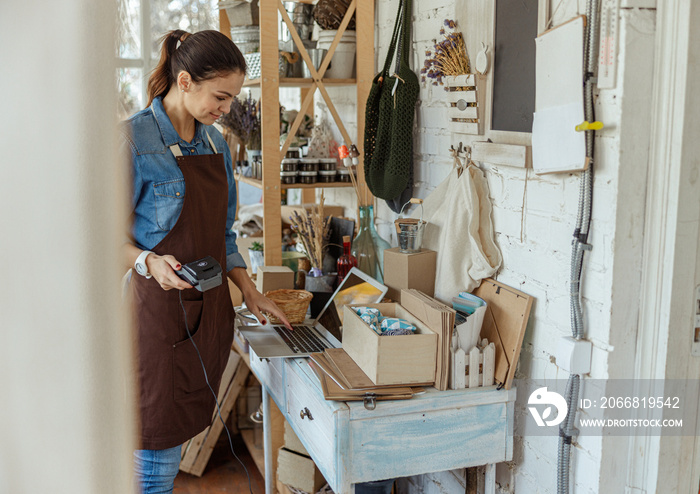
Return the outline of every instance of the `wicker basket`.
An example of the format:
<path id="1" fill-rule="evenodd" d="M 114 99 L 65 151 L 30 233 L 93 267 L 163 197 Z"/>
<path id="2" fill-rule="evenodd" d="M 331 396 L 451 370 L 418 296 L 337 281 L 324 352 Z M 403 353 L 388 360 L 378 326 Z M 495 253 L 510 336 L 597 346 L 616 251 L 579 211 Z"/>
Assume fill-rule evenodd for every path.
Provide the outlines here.
<path id="1" fill-rule="evenodd" d="M 350 0 L 319 0 L 316 4 L 313 10 L 313 16 L 315 21 L 324 29 L 338 29 L 350 4 Z M 353 17 L 348 25 L 347 29 L 351 30 L 355 30 L 355 17 L 353 13 Z"/>
<path id="2" fill-rule="evenodd" d="M 313 296 L 311 292 L 304 290 L 280 289 L 266 292 L 264 295 L 275 303 L 286 315 L 290 323 L 295 324 L 301 324 L 305 319 L 307 310 Z M 271 323 L 276 324 L 282 323 L 273 314 L 265 313 Z"/>

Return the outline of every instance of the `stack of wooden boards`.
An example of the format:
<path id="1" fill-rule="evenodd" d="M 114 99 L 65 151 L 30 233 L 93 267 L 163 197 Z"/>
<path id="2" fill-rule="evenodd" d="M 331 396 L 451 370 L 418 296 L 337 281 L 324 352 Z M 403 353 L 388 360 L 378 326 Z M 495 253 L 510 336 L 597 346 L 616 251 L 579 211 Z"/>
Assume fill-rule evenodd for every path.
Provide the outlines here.
<path id="1" fill-rule="evenodd" d="M 436 363 L 436 371 L 434 387 L 439 390 L 444 390 L 448 389 L 450 365 L 451 342 L 455 320 L 455 310 L 416 289 L 402 289 L 401 294 L 401 305 L 405 307 L 417 318 L 438 335 Z"/>
<path id="2" fill-rule="evenodd" d="M 376 400 L 410 399 L 415 393 L 422 392 L 423 388 L 410 387 L 403 385 L 375 385 L 346 352 L 341 348 L 330 348 L 321 353 L 311 353 L 309 365 L 319 378 L 325 400 L 346 401 L 362 401 L 371 396 Z"/>

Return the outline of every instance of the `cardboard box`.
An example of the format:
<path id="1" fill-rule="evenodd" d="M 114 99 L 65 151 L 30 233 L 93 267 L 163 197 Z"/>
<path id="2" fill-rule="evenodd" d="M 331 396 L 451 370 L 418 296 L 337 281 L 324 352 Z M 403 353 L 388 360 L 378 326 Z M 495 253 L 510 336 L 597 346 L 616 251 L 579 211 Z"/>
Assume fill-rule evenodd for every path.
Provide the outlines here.
<path id="1" fill-rule="evenodd" d="M 306 456 L 310 456 L 309 454 L 287 421 L 285 421 L 284 428 L 284 447 L 289 450 Z"/>
<path id="2" fill-rule="evenodd" d="M 408 254 L 401 253 L 399 247 L 384 250 L 384 283 L 389 289 L 386 296 L 394 301 L 400 301 L 400 291 L 405 288 L 413 288 L 418 290 L 433 298 L 435 282 L 437 252 L 423 248 L 419 253 Z"/>
<path id="3" fill-rule="evenodd" d="M 261 266 L 257 268 L 256 285 L 258 291 L 263 294 L 270 290 L 283 289 L 294 289 L 294 273 L 288 266 Z"/>
<path id="4" fill-rule="evenodd" d="M 278 450 L 278 457 L 277 480 L 282 483 L 308 493 L 315 493 L 327 483 L 311 458 L 307 456 L 298 454 L 283 447 Z"/>
<path id="5" fill-rule="evenodd" d="M 343 332 L 342 347 L 370 379 L 376 385 L 403 384 L 433 384 L 435 380 L 438 335 L 415 317 L 407 309 L 396 303 L 360 305 L 377 308 L 383 316 L 402 318 L 412 323 L 417 329 L 413 335 L 389 336 L 381 336 L 369 327 L 354 311 L 351 306 L 344 306 Z"/>

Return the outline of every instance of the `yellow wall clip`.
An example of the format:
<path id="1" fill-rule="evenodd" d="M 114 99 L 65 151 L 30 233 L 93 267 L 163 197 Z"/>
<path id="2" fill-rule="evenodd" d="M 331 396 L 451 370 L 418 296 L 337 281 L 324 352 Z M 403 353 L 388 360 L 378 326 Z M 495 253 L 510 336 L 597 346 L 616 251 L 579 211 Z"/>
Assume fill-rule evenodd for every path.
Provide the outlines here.
<path id="1" fill-rule="evenodd" d="M 604 126 L 602 122 L 598 121 L 591 122 L 585 121 L 576 126 L 575 129 L 578 132 L 590 130 L 599 130 L 603 128 Z"/>

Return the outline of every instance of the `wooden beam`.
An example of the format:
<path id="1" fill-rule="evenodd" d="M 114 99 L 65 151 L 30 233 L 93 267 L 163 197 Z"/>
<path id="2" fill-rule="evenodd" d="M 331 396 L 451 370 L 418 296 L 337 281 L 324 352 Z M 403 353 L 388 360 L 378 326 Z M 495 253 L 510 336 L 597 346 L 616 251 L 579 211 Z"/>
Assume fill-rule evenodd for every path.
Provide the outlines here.
<path id="1" fill-rule="evenodd" d="M 360 195 L 364 204 L 369 204 L 371 195 L 365 181 L 364 170 L 364 143 L 366 102 L 368 98 L 375 72 L 374 28 L 375 24 L 375 0 L 363 0 L 358 3 L 356 18 L 356 82 L 357 104 L 357 140 L 356 145 L 360 154 L 357 169 L 357 180 Z"/>
<path id="2" fill-rule="evenodd" d="M 231 38 L 230 31 L 231 28 L 230 21 L 226 12 L 224 9 L 219 9 L 219 16 L 220 26 L 219 31 L 226 35 L 229 39 Z"/>
<path id="3" fill-rule="evenodd" d="M 279 167 L 274 164 L 280 164 L 279 132 L 280 128 L 279 109 L 279 81 L 278 10 L 273 1 L 264 1 L 259 3 L 260 11 L 261 90 L 262 155 L 263 159 L 262 174 L 263 206 L 264 229 L 263 227 L 264 257 L 265 266 L 281 265 L 281 219 L 280 215 L 281 195 Z"/>
<path id="4" fill-rule="evenodd" d="M 281 156 L 285 156 L 290 146 L 294 136 L 295 136 L 313 100 L 315 90 L 317 86 L 315 82 L 314 82 L 311 87 L 307 90 L 300 109 L 288 133 L 288 135 L 282 147 Z"/>
<path id="5" fill-rule="evenodd" d="M 343 138 L 346 145 L 350 146 L 354 142 L 345 128 L 339 115 L 322 81 L 318 81 L 318 88 L 328 107 L 328 109 L 332 116 Z"/>

